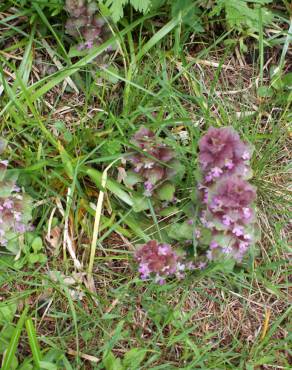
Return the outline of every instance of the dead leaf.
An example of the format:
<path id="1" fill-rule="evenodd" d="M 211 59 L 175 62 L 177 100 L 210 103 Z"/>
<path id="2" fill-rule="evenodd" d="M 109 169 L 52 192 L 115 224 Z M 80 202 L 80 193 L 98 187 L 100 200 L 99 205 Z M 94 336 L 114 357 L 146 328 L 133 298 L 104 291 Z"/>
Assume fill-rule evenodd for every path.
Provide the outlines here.
<path id="1" fill-rule="evenodd" d="M 56 250 L 59 246 L 61 241 L 61 230 L 60 226 L 57 225 L 50 230 L 50 234 L 47 234 L 45 238 L 49 245 L 50 246 Z"/>

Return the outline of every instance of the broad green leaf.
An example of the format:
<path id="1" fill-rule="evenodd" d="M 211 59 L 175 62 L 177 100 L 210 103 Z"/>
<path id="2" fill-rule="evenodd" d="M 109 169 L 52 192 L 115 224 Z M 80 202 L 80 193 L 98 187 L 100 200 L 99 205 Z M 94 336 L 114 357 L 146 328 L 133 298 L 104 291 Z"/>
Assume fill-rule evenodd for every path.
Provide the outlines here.
<path id="1" fill-rule="evenodd" d="M 193 238 L 194 226 L 187 223 L 187 221 L 184 221 L 186 222 L 172 224 L 167 230 L 167 233 L 169 237 L 175 240 L 181 241 L 188 240 L 192 240 Z"/>
<path id="2" fill-rule="evenodd" d="M 132 200 L 133 198 L 133 208 L 134 212 L 141 212 L 145 210 L 149 209 L 149 205 L 147 197 L 143 196 L 145 195 L 140 195 L 134 194 Z"/>
<path id="3" fill-rule="evenodd" d="M 126 352 L 126 353 L 123 360 L 123 364 L 125 368 L 131 370 L 135 370 L 139 368 L 147 352 L 147 350 L 142 348 L 133 348 Z"/>
<path id="4" fill-rule="evenodd" d="M 8 323 L 12 322 L 13 319 L 17 309 L 17 304 L 14 302 L 6 302 L 8 303 L 2 302 L 0 305 L 0 324 L 4 323 Z"/>
<path id="5" fill-rule="evenodd" d="M 30 264 L 34 264 L 38 262 L 39 262 L 39 258 L 38 254 L 30 254 L 28 257 L 28 261 Z"/>
<path id="6" fill-rule="evenodd" d="M 173 200 L 175 191 L 175 186 L 169 182 L 166 182 L 156 190 L 156 193 L 159 199 L 163 201 L 169 201 Z"/>
<path id="7" fill-rule="evenodd" d="M 138 183 L 143 181 L 142 177 L 138 174 L 132 171 L 128 171 L 124 180 L 124 184 L 131 189 L 133 189 L 133 186 L 137 184 Z"/>
<path id="8" fill-rule="evenodd" d="M 35 252 L 36 252 L 40 251 L 43 247 L 43 243 L 41 238 L 39 237 L 38 237 L 34 238 L 34 239 L 31 246 L 34 251 Z"/>
<path id="9" fill-rule="evenodd" d="M 107 352 L 103 358 L 103 364 L 105 368 L 105 370 L 124 370 L 123 365 L 122 367 L 121 361 L 120 359 L 115 357 L 113 353 L 110 350 L 108 353 Z"/>
<path id="10" fill-rule="evenodd" d="M 257 93 L 259 97 L 265 98 L 269 98 L 273 96 L 274 94 L 273 89 L 266 86 L 262 86 L 258 88 Z"/>

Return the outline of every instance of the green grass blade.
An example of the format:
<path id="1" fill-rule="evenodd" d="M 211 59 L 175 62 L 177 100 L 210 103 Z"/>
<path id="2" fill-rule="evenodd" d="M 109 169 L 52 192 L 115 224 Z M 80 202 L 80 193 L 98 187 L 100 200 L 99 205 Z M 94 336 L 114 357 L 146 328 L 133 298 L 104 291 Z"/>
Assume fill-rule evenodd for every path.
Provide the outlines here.
<path id="1" fill-rule="evenodd" d="M 131 206 L 133 206 L 133 202 L 129 194 L 122 189 L 120 184 L 114 181 L 115 180 L 108 179 L 106 184 L 106 188 L 120 199 L 127 204 Z M 101 172 L 98 171 L 94 169 L 88 169 L 87 168 L 86 173 L 94 182 L 99 189 L 101 189 L 101 182 L 102 176 Z"/>
<path id="2" fill-rule="evenodd" d="M 179 24 L 179 17 L 175 18 L 170 21 L 164 26 L 153 36 L 151 38 L 142 48 L 140 51 L 137 56 L 137 61 L 141 59 L 146 53 L 162 39 L 170 32 Z"/>
<path id="3" fill-rule="evenodd" d="M 2 370 L 11 370 L 11 365 L 13 358 L 13 357 L 16 353 L 17 348 L 20 336 L 26 317 L 28 311 L 28 307 L 26 307 L 23 311 L 18 321 L 13 334 L 9 343 L 9 345 L 6 351 L 5 356 L 3 361 Z"/>
<path id="4" fill-rule="evenodd" d="M 64 46 L 57 34 L 52 27 L 44 13 L 40 7 L 35 1 L 33 4 L 33 6 L 37 12 L 41 20 L 48 28 L 56 40 L 62 52 L 64 57 L 68 60 L 68 58 L 66 50 L 64 47 Z"/>
<path id="5" fill-rule="evenodd" d="M 31 318 L 30 318 L 25 321 L 26 330 L 28 335 L 29 343 L 36 368 L 40 369 L 40 362 L 42 357 L 36 334 L 36 331 L 33 322 Z"/>
<path id="6" fill-rule="evenodd" d="M 133 29 L 143 21 L 146 18 L 144 17 L 134 22 L 123 30 L 118 34 L 108 40 L 101 45 L 92 49 L 87 55 L 77 62 L 68 68 L 63 69 L 56 73 L 52 79 L 32 94 L 31 99 L 33 102 L 42 96 L 47 92 L 64 80 L 65 78 L 70 76 L 76 72 L 81 68 L 85 66 L 91 62 L 99 55 L 104 51 L 112 44 L 121 37 L 125 35 Z M 31 90 L 36 86 L 32 85 Z"/>

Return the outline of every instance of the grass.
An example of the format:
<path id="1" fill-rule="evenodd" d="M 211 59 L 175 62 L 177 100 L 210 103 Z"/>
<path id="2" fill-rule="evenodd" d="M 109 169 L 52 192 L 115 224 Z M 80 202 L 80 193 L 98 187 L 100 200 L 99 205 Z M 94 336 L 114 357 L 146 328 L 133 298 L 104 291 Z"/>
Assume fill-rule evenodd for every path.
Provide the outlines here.
<path id="1" fill-rule="evenodd" d="M 26 10 L 1 7 L 0 17 L 1 46 L 0 115 L 2 135 L 10 142 L 9 161 L 20 170 L 19 182 L 35 200 L 33 214 L 36 231 L 43 239 L 43 251 L 48 257 L 47 263 L 15 268 L 12 258 L 2 248 L 0 263 L 0 280 L 1 292 L 0 315 L 1 323 L 0 352 L 6 350 L 2 367 L 9 369 L 165 369 L 288 369 L 291 365 L 291 278 L 289 238 L 289 187 L 291 124 L 290 103 L 267 98 L 258 98 L 257 83 L 270 84 L 268 68 L 280 62 L 288 67 L 289 51 L 279 54 L 275 48 L 271 60 L 264 57 L 265 34 L 261 34 L 259 43 L 250 43 L 251 63 L 240 61 L 232 48 L 224 48 L 221 42 L 231 34 L 227 31 L 215 39 L 205 36 L 178 48 L 177 19 L 165 24 L 158 32 L 137 38 L 139 28 L 148 21 L 145 15 L 113 35 L 120 42 L 120 52 L 110 55 L 103 68 L 98 68 L 96 58 L 112 41 L 107 42 L 78 60 L 69 58 L 65 40 L 59 27 L 39 8 Z M 171 281 L 163 286 L 139 280 L 132 257 L 135 245 L 161 233 L 175 222 L 175 218 L 162 219 L 154 212 L 134 213 L 130 194 L 117 181 L 117 167 L 132 135 L 141 124 L 146 124 L 165 137 L 166 142 L 177 150 L 179 158 L 186 166 L 186 177 L 179 185 L 177 213 L 191 200 L 196 182 L 198 140 L 208 127 L 231 125 L 256 148 L 252 164 L 254 175 L 253 182 L 258 188 L 258 217 L 261 230 L 261 239 L 247 264 L 225 273 L 215 266 L 190 274 L 182 281 Z M 100 194 L 102 173 L 109 166 L 107 177 L 99 227 L 94 227 L 95 209 Z M 85 273 L 89 266 L 91 244 L 95 236 L 96 248 L 91 280 Z M 183 146 L 178 137 L 179 131 L 188 131 L 189 143 Z M 68 252 L 68 243 L 72 245 L 77 263 Z M 57 71 L 52 55 L 62 64 L 61 70 Z M 79 284 L 69 285 L 68 277 L 78 279 Z M 79 93 L 68 85 L 70 76 Z M 33 14 L 32 23 L 18 15 L 29 17 Z M 259 47 L 260 59 L 252 52 Z M 52 50 L 49 54 L 44 39 Z M 284 30 L 281 35 L 287 40 Z"/>

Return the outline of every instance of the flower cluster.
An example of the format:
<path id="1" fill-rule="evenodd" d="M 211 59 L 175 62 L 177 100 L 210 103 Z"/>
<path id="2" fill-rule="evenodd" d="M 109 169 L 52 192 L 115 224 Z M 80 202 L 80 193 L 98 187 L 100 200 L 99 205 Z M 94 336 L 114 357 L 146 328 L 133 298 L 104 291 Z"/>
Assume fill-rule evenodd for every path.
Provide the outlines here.
<path id="1" fill-rule="evenodd" d="M 155 281 L 160 284 L 164 284 L 167 277 L 174 275 L 181 280 L 184 276 L 184 271 L 192 269 L 192 263 L 183 263 L 182 258 L 174 251 L 170 245 L 162 243 L 159 243 L 155 240 L 151 240 L 145 244 L 140 247 L 136 252 L 135 258 L 139 264 L 139 272 L 141 275 L 141 279 L 144 280 L 150 277 L 151 275 L 155 277 Z"/>
<path id="2" fill-rule="evenodd" d="M 127 157 L 133 166 L 133 170 L 144 184 L 145 192 L 145 196 L 151 196 L 154 189 L 157 184 L 169 179 L 177 173 L 174 169 L 175 159 L 174 161 L 175 153 L 163 143 L 155 135 L 152 131 L 142 126 L 137 133 L 133 136 L 132 143 L 141 150 L 131 154 Z"/>
<path id="3" fill-rule="evenodd" d="M 11 252 L 18 253 L 17 240 L 18 236 L 26 231 L 31 229 L 29 222 L 31 218 L 31 206 L 29 197 L 21 193 L 21 189 L 16 184 L 16 175 L 7 174 L 8 160 L 0 160 L 0 246 L 6 246 Z M 2 154 L 6 146 L 5 140 L 0 139 L 0 155 Z"/>
<path id="4" fill-rule="evenodd" d="M 95 2 L 88 3 L 87 0 L 66 0 L 66 9 L 70 15 L 70 17 L 66 23 L 66 32 L 72 36 L 82 39 L 83 42 L 78 46 L 79 50 L 89 49 L 102 43 L 106 39 L 108 38 L 110 34 L 108 26 L 103 18 L 97 14 L 98 8 Z"/>
<path id="5" fill-rule="evenodd" d="M 252 150 L 249 145 L 241 141 L 239 135 L 233 128 L 229 127 L 217 129 L 212 127 L 208 131 L 202 138 L 199 143 L 199 147 L 200 151 L 199 158 L 203 179 L 199 186 L 199 188 L 205 208 L 202 213 L 201 217 L 201 221 L 204 226 L 212 231 L 212 237 L 207 254 L 209 260 L 217 259 L 224 255 L 234 257 L 237 261 L 241 261 L 244 255 L 255 240 L 255 213 L 253 203 L 256 197 L 256 190 L 247 180 L 251 174 L 249 160 L 252 154 Z"/>

